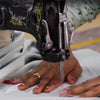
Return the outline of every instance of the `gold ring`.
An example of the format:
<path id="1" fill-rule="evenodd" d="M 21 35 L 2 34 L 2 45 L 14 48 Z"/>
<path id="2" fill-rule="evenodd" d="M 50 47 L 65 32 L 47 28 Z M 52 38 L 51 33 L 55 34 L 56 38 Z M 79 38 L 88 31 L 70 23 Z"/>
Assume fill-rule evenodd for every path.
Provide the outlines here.
<path id="1" fill-rule="evenodd" d="M 39 73 L 37 73 L 33 74 L 33 75 L 38 77 L 40 80 L 41 77 Z"/>

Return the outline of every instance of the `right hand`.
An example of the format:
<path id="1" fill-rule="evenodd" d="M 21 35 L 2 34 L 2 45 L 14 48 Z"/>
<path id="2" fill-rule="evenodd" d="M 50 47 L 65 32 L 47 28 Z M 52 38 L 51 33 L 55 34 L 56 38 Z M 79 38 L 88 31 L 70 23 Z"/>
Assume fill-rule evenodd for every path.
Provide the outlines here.
<path id="1" fill-rule="evenodd" d="M 33 91 L 34 93 L 38 94 L 42 92 L 46 92 L 47 93 L 55 89 L 62 84 L 60 74 L 59 67 L 59 63 L 54 63 L 43 61 L 40 65 L 30 72 L 27 73 L 27 74 L 20 77 L 11 81 L 15 84 L 22 83 L 22 84 L 18 86 L 19 90 L 25 90 L 37 84 L 38 82 L 38 86 L 35 87 Z M 65 81 L 66 79 L 68 83 L 73 84 L 76 82 L 82 71 L 82 69 L 79 64 L 75 57 L 72 54 L 72 52 L 69 60 L 65 60 L 64 63 L 64 75 Z M 32 75 L 35 73 L 39 73 L 41 77 L 40 79 L 38 76 Z"/>

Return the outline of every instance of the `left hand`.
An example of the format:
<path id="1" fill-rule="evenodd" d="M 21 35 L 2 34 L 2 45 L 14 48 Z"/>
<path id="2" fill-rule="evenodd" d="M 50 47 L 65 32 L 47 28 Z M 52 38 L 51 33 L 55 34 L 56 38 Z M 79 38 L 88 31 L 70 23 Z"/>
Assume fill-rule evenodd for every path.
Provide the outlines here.
<path id="1" fill-rule="evenodd" d="M 61 92 L 60 95 L 61 96 L 65 97 L 66 96 L 82 97 L 99 97 L 100 95 L 100 76 L 97 77 L 89 80 L 87 80 L 87 81 L 80 84 L 68 87 Z"/>

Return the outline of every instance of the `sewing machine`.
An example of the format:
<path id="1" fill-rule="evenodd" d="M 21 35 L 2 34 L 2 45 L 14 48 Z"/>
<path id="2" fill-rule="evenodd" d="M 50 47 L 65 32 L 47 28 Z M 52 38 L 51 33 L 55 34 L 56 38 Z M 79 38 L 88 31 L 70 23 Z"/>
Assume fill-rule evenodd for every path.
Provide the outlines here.
<path id="1" fill-rule="evenodd" d="M 60 69 L 62 75 L 63 73 L 63 69 L 62 65 L 63 61 L 69 58 L 70 56 L 70 46 L 72 38 L 74 32 L 74 28 L 72 27 L 70 22 L 67 19 L 67 15 L 64 10 L 65 0 L 0 0 L 0 29 L 5 30 L 7 29 L 12 30 L 17 30 L 27 32 L 32 34 L 37 40 L 37 48 L 38 48 L 43 59 L 44 60 L 50 62 L 60 62 Z"/>

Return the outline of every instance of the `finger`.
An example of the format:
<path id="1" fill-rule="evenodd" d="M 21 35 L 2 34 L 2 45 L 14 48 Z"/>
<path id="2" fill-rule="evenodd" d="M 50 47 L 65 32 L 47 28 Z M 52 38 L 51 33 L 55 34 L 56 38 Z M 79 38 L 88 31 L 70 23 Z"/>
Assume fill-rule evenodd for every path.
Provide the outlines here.
<path id="1" fill-rule="evenodd" d="M 66 77 L 69 84 L 75 84 L 77 80 L 81 74 L 82 73 L 82 69 L 79 63 L 76 63 L 74 69 L 69 73 L 67 77 Z"/>
<path id="2" fill-rule="evenodd" d="M 78 95 L 84 93 L 86 91 L 87 91 L 92 88 L 99 85 L 100 83 L 100 76 L 93 79 L 89 80 L 87 80 L 87 81 L 77 85 L 73 86 L 72 86 L 68 89 L 66 89 L 60 93 L 60 96 L 65 96 L 74 95 Z"/>
<path id="3" fill-rule="evenodd" d="M 45 87 L 44 92 L 47 93 L 52 91 L 61 85 L 62 81 L 61 82 L 61 77 L 58 75 L 56 75 L 49 84 Z"/>
<path id="4" fill-rule="evenodd" d="M 34 88 L 33 93 L 38 94 L 42 92 L 45 87 L 51 80 L 54 76 L 55 74 L 52 70 L 52 68 L 48 73 L 47 72 L 41 80 L 38 86 Z"/>
<path id="5" fill-rule="evenodd" d="M 18 86 L 19 90 L 24 90 L 31 87 L 37 83 L 40 79 L 38 76 L 32 75 L 31 77 L 22 84 Z M 41 79 L 46 72 L 46 67 L 45 67 L 38 72 L 41 77 Z"/>
<path id="6" fill-rule="evenodd" d="M 78 96 L 79 97 L 96 97 L 100 96 L 100 85 L 98 86 L 97 86 L 86 92 Z"/>
<path id="7" fill-rule="evenodd" d="M 15 84 L 21 83 L 25 81 L 33 74 L 37 72 L 41 69 L 42 66 L 46 66 L 45 65 L 42 61 L 42 63 L 32 71 L 22 76 L 11 81 L 14 85 Z"/>
<path id="8" fill-rule="evenodd" d="M 59 64 L 60 63 L 48 63 L 48 70 L 49 70 L 44 76 L 40 82 L 41 83 L 37 86 L 39 87 L 37 87 L 32 91 L 37 94 L 42 92 L 46 85 L 52 80 L 54 76 L 56 76 L 57 73 L 59 73 L 59 66 L 58 68 Z M 52 69 L 52 67 L 53 67 L 53 68 Z"/>

